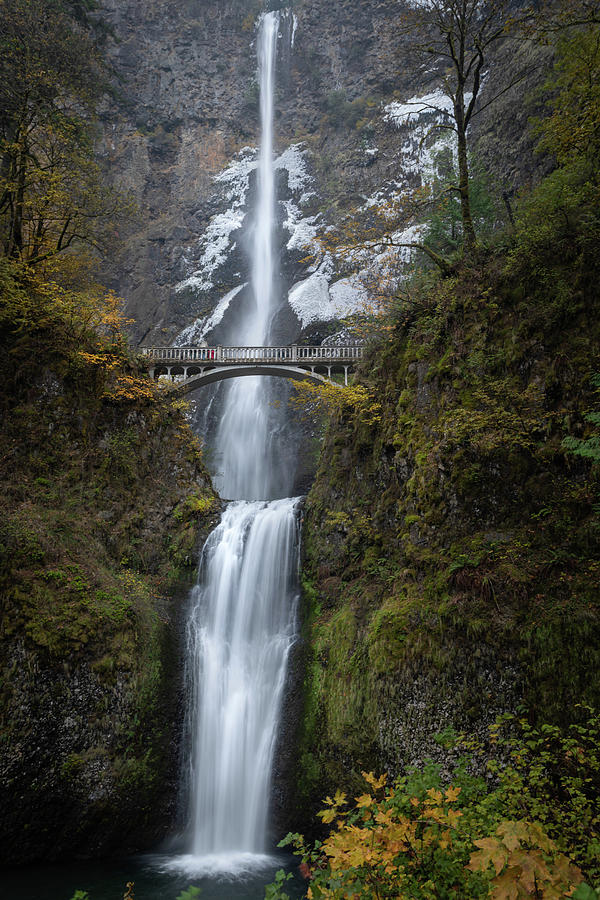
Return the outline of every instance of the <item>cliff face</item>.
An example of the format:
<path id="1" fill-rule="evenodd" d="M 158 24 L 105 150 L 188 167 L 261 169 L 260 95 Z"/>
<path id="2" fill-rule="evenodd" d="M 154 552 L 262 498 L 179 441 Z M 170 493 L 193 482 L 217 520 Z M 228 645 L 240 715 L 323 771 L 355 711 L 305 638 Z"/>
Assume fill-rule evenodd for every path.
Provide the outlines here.
<path id="1" fill-rule="evenodd" d="M 31 300 L 29 330 L 15 339 L 13 318 L 0 314 L 3 425 L 0 448 L 3 464 L 0 482 L 0 592 L 2 615 L 0 634 L 0 790 L 3 808 L 0 858 L 4 864 L 69 856 L 91 856 L 146 847 L 163 834 L 173 818 L 182 717 L 179 632 L 185 592 L 179 581 L 193 578 L 199 538 L 219 509 L 198 450 L 180 412 L 158 397 L 118 346 L 106 355 L 88 333 L 67 339 L 74 324 L 57 320 L 51 329 L 52 314 L 41 298 Z"/>
<path id="2" fill-rule="evenodd" d="M 487 742 L 488 728 L 497 715 L 523 704 L 532 720 L 565 722 L 577 715 L 576 703 L 598 704 L 598 610 L 595 575 L 598 551 L 597 472 L 566 454 L 560 443 L 567 427 L 578 434 L 585 409 L 595 408 L 590 378 L 597 360 L 597 291 L 592 260 L 552 255 L 515 266 L 518 250 L 509 264 L 496 256 L 412 297 L 397 315 L 393 336 L 367 358 L 359 378 L 371 398 L 337 416 L 325 442 L 320 470 L 307 501 L 304 572 L 312 654 L 307 671 L 302 786 L 319 798 L 335 784 L 358 788 L 360 770 L 387 770 L 394 774 L 429 758 L 448 763 L 444 733 L 465 732 Z"/>
<path id="3" fill-rule="evenodd" d="M 110 50 L 121 101 L 107 104 L 100 150 L 111 173 L 130 190 L 138 205 L 138 219 L 122 237 L 118 254 L 108 263 L 111 282 L 127 300 L 134 338 L 147 344 L 168 344 L 184 326 L 196 325 L 184 340 L 202 335 L 218 341 L 210 316 L 216 309 L 218 321 L 243 298 L 228 296 L 248 280 L 248 261 L 244 241 L 248 229 L 259 127 L 254 28 L 260 5 L 252 0 L 201 0 L 143 4 L 110 0 L 103 7 L 117 39 Z M 307 326 L 337 320 L 361 304 L 365 293 L 357 283 L 343 279 L 333 260 L 325 259 L 314 238 L 353 208 L 418 185 L 424 161 L 422 139 L 433 123 L 425 115 L 418 134 L 395 118 L 393 105 L 440 90 L 436 72 L 410 54 L 410 38 L 401 36 L 402 4 L 388 0 L 341 1 L 330 5 L 298 0 L 288 12 L 282 12 L 276 112 L 276 138 L 279 149 L 280 246 L 284 291 L 289 293 L 290 317 L 284 329 L 286 341 L 296 339 Z M 533 110 L 532 89 L 543 75 L 543 65 L 479 117 L 473 126 L 483 164 L 509 194 L 536 176 L 538 166 L 525 125 Z M 482 96 L 482 106 L 515 68 L 513 46 L 495 52 Z M 424 141 L 429 159 L 434 155 L 437 137 Z M 316 258 L 311 269 L 305 258 L 311 254 Z M 532 54 L 531 48 L 521 48 L 517 55 Z"/>

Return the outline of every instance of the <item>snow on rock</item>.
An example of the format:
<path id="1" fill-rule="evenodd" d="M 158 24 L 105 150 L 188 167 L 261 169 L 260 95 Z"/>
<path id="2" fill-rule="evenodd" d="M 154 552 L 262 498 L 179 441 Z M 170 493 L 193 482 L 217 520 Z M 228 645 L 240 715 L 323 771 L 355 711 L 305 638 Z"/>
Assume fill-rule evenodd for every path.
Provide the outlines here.
<path id="1" fill-rule="evenodd" d="M 289 292 L 288 299 L 290 306 L 304 327 L 314 321 L 326 321 L 332 318 L 331 311 L 331 304 L 329 294 L 329 283 L 327 277 L 315 273 L 293 286 Z"/>
<path id="2" fill-rule="evenodd" d="M 288 250 L 314 250 L 318 249 L 317 236 L 318 231 L 317 224 L 319 216 L 302 217 L 299 208 L 292 200 L 283 202 L 287 213 L 287 217 L 283 224 L 284 228 L 290 232 L 290 237 L 286 245 Z"/>
<path id="3" fill-rule="evenodd" d="M 224 170 L 214 177 L 215 182 L 226 185 L 225 192 L 226 199 L 233 202 L 234 207 L 243 206 L 246 200 L 251 172 L 257 168 L 257 149 L 247 146 L 238 152 L 236 156 L 227 166 Z"/>
<path id="4" fill-rule="evenodd" d="M 303 148 L 304 144 L 295 144 L 289 146 L 277 159 L 274 164 L 276 169 L 285 169 L 288 174 L 288 187 L 294 198 L 283 201 L 286 212 L 286 219 L 283 227 L 290 232 L 290 237 L 286 245 L 288 250 L 309 251 L 318 251 L 317 235 L 318 231 L 317 224 L 320 216 L 303 216 L 300 207 L 314 195 L 314 191 L 308 190 L 313 181 L 306 164 L 306 152 Z"/>
<path id="5" fill-rule="evenodd" d="M 328 275 L 315 272 L 306 279 L 293 286 L 288 295 L 290 305 L 304 328 L 309 324 L 316 321 L 328 321 L 344 317 L 357 312 L 363 307 L 366 301 L 366 292 L 357 276 L 342 279 L 330 285 Z"/>
<path id="6" fill-rule="evenodd" d="M 311 184 L 313 180 L 308 171 L 306 161 L 306 152 L 302 143 L 290 145 L 274 162 L 274 169 L 286 169 L 288 173 L 288 185 L 291 192 L 295 194 L 302 193 L 304 198 L 310 196 L 315 192 L 308 194 L 305 193 L 307 187 Z M 302 198 L 300 202 L 304 202 Z"/>
<path id="7" fill-rule="evenodd" d="M 366 290 L 362 281 L 358 275 L 354 275 L 338 280 L 330 285 L 329 291 L 332 307 L 334 314 L 331 318 L 341 318 L 359 312 L 364 308 L 368 298 Z"/>
<path id="8" fill-rule="evenodd" d="M 193 272 L 175 286 L 177 293 L 189 288 L 198 293 L 211 291 L 215 285 L 215 273 L 224 264 L 235 245 L 232 236 L 243 224 L 251 173 L 257 168 L 257 149 L 249 146 L 243 148 L 236 156 L 213 180 L 222 187 L 224 200 L 228 205 L 227 209 L 211 217 L 207 227 L 200 239 Z M 285 226 L 291 233 L 289 249 L 305 249 L 313 246 L 316 233 L 313 217 L 302 218 L 300 207 L 315 194 L 309 188 L 313 180 L 308 171 L 304 146 L 299 143 L 288 146 L 274 162 L 275 169 L 285 169 L 288 174 L 288 186 L 295 199 L 285 201 L 288 215 Z"/>
<path id="9" fill-rule="evenodd" d="M 450 116 L 453 111 L 452 99 L 439 89 L 431 93 L 418 97 L 414 97 L 402 103 L 395 101 L 388 104 L 384 107 L 384 120 L 392 122 L 398 127 L 404 124 L 416 124 L 422 116 L 434 114 L 436 118 Z"/>
<path id="10" fill-rule="evenodd" d="M 204 250 L 199 260 L 200 266 L 194 273 L 176 285 L 175 289 L 177 293 L 187 288 L 191 288 L 197 292 L 208 291 L 214 286 L 212 278 L 215 271 L 226 262 L 229 252 L 236 244 L 231 245 L 230 235 L 240 228 L 243 220 L 243 212 L 232 208 L 224 213 L 213 216 L 201 240 Z"/>
<path id="11" fill-rule="evenodd" d="M 197 344 L 204 340 L 206 334 L 218 325 L 221 321 L 230 303 L 235 297 L 247 284 L 242 284 L 231 291 L 221 298 L 216 307 L 210 315 L 198 318 L 178 334 L 173 342 L 173 346 L 178 347 L 183 347 Z"/>
<path id="12" fill-rule="evenodd" d="M 212 216 L 206 229 L 199 242 L 200 248 L 200 255 L 194 272 L 175 286 L 177 293 L 189 288 L 199 293 L 211 290 L 214 286 L 214 274 L 227 260 L 229 254 L 236 245 L 231 240 L 231 235 L 241 227 L 243 220 L 250 175 L 256 164 L 256 148 L 244 147 L 222 172 L 215 176 L 214 181 L 224 186 L 224 198 L 229 204 L 229 208 L 223 212 Z"/>
<path id="13" fill-rule="evenodd" d="M 408 126 L 408 132 L 399 150 L 404 172 L 429 177 L 435 174 L 436 158 L 444 150 L 449 150 L 456 161 L 456 142 L 453 127 L 453 101 L 441 88 L 419 97 L 413 97 L 404 102 L 395 101 L 383 106 L 384 120 L 399 128 Z M 465 103 L 469 103 L 472 95 L 467 92 L 465 96 Z"/>

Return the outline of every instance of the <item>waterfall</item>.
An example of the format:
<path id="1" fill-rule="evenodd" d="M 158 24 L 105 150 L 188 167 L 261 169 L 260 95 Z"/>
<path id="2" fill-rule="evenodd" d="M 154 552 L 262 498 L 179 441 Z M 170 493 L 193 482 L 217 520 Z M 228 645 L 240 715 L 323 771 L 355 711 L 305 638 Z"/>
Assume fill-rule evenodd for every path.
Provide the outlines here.
<path id="1" fill-rule="evenodd" d="M 204 547 L 198 582 L 192 594 L 187 633 L 187 684 L 189 699 L 187 727 L 192 747 L 186 782 L 189 809 L 187 853 L 173 862 L 181 869 L 234 872 L 265 860 L 271 771 L 289 652 L 295 638 L 298 562 L 297 498 L 270 499 L 285 480 L 280 476 L 286 465 L 276 447 L 277 423 L 269 399 L 268 379 L 243 377 L 228 388 L 215 443 L 222 456 L 222 470 L 216 478 L 221 495 L 232 499 Z M 268 12 L 261 19 L 257 44 L 261 105 L 261 140 L 252 249 L 253 310 L 239 324 L 238 342 L 249 345 L 267 343 L 272 319 L 282 298 L 276 297 L 273 244 L 275 193 L 273 162 L 273 119 L 275 67 L 280 13 Z"/>
<path id="2" fill-rule="evenodd" d="M 288 653 L 294 638 L 294 583 L 297 576 L 297 540 L 294 501 L 287 499 L 271 502 L 240 502 L 230 504 L 205 547 L 205 587 L 198 586 L 188 630 L 189 657 L 202 662 L 193 673 L 191 699 L 198 711 L 195 722 L 195 750 L 190 781 L 193 790 L 191 850 L 193 854 L 264 853 L 271 766 Z"/>
<path id="3" fill-rule="evenodd" d="M 281 483 L 281 460 L 277 460 L 276 431 L 272 428 L 269 385 L 262 377 L 236 379 L 227 389 L 227 397 L 217 436 L 216 444 L 221 454 L 221 471 L 215 480 L 220 495 L 229 498 L 261 499 L 272 496 Z M 271 323 L 277 300 L 274 294 L 273 231 L 274 226 L 275 196 L 273 157 L 273 112 L 276 52 L 279 27 L 279 13 L 271 12 L 262 17 L 257 43 L 259 72 L 261 125 L 261 142 L 258 168 L 256 213 L 254 226 L 251 282 L 254 302 L 250 314 L 239 323 L 239 334 L 233 339 L 243 345 L 263 345 L 269 342 Z"/>

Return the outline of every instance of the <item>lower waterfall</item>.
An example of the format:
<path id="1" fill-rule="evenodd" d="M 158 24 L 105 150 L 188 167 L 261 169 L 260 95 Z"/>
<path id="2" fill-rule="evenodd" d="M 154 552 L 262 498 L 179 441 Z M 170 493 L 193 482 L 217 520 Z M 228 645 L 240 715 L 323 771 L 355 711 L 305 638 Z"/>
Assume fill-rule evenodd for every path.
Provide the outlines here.
<path id="1" fill-rule="evenodd" d="M 190 725 L 194 749 L 189 776 L 191 812 L 190 850 L 194 856 L 226 855 L 225 864 L 231 866 L 231 854 L 264 853 L 271 767 L 288 654 L 294 639 L 298 554 L 296 499 L 286 499 L 269 502 L 232 502 L 204 547 L 202 573 L 205 586 L 196 586 L 187 637 L 189 668 L 187 683 L 191 690 Z"/>

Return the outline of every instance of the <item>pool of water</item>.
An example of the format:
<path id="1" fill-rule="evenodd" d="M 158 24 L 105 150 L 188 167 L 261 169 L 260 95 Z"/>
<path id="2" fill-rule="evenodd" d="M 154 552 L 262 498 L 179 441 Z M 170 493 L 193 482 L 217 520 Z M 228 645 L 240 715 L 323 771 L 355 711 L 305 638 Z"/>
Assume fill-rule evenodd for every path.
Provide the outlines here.
<path id="1" fill-rule="evenodd" d="M 291 856 L 274 855 L 260 859 L 233 859 L 229 872 L 223 872 L 222 860 L 207 860 L 201 865 L 195 865 L 192 858 L 181 858 L 181 865 L 176 859 L 158 855 L 145 855 L 119 860 L 76 862 L 35 866 L 0 871 L 0 896 L 9 900 L 70 900 L 77 890 L 88 892 L 90 900 L 122 900 L 128 882 L 134 882 L 133 894 L 136 900 L 175 900 L 182 891 L 193 885 L 201 889 L 200 900 L 264 900 L 265 885 L 271 882 L 279 868 L 294 872 L 294 880 L 289 882 L 286 891 L 293 898 L 302 898 L 306 886 L 296 871 L 296 863 Z"/>

